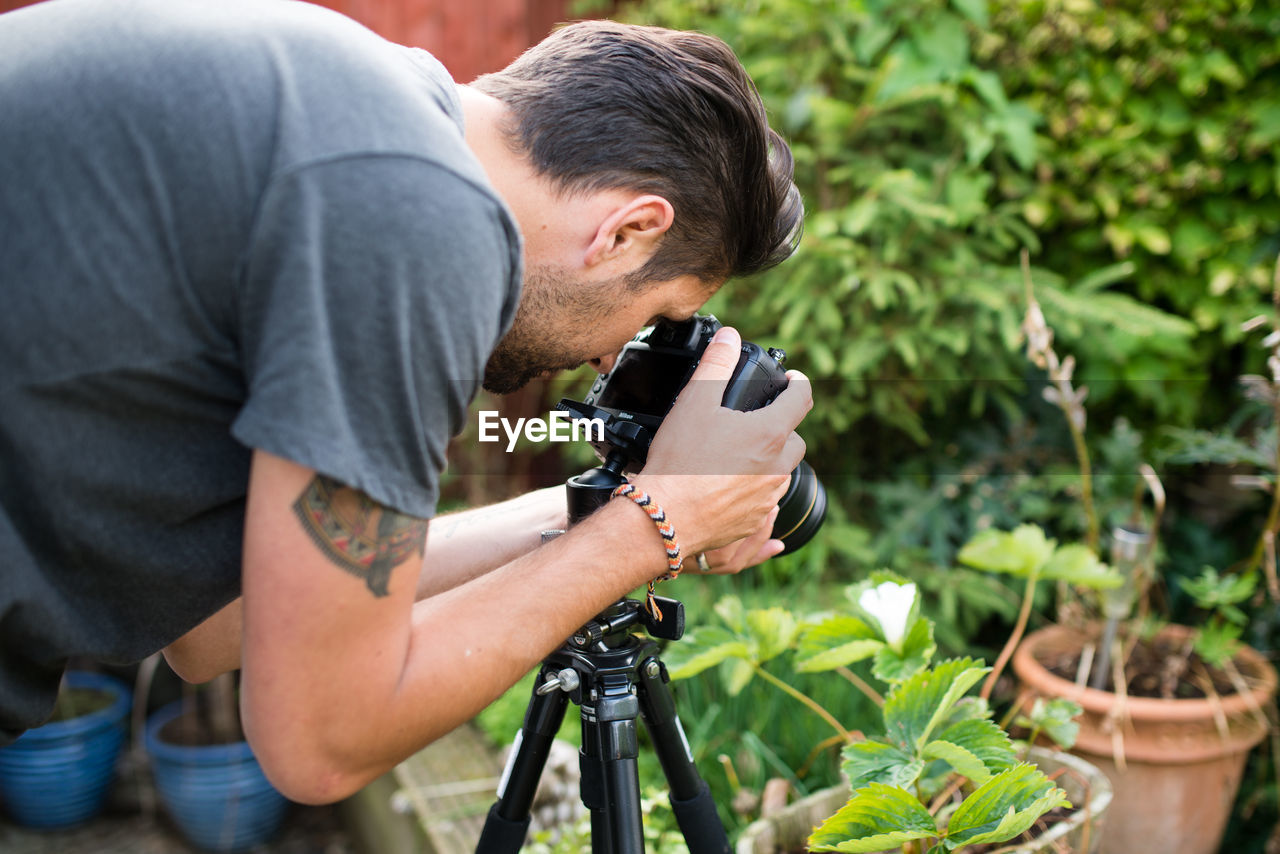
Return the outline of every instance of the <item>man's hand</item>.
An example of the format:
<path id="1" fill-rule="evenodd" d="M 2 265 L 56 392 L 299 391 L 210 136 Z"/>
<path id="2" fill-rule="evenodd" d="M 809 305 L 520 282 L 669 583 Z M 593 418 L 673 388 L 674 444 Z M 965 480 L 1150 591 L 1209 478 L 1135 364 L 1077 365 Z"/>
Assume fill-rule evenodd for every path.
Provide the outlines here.
<path id="1" fill-rule="evenodd" d="M 804 456 L 805 442 L 793 431 L 813 405 L 809 381 L 800 372 L 788 371 L 789 385 L 770 405 L 752 412 L 740 412 L 723 407 L 720 402 L 740 356 L 741 340 L 735 329 L 725 327 L 718 331 L 704 352 L 699 365 L 655 436 L 646 465 L 635 481 L 665 508 L 687 556 L 736 543 L 732 551 L 717 556 L 727 571 L 735 571 L 781 550 L 768 541 L 766 523 L 788 485 L 791 472 Z"/>
<path id="2" fill-rule="evenodd" d="M 760 564 L 782 552 L 786 548 L 783 540 L 771 538 L 772 530 L 779 508 L 775 505 L 762 526 L 755 534 L 726 546 L 703 553 L 704 561 L 698 564 L 699 570 L 711 574 L 735 574 L 747 568 Z M 707 568 L 703 571 L 701 567 L 704 562 Z"/>

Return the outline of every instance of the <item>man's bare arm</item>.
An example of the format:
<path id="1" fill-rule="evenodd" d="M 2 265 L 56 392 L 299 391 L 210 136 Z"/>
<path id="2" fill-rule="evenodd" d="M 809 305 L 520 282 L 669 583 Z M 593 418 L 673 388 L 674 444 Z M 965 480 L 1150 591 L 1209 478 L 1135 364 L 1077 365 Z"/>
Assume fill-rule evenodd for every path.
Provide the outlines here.
<path id="1" fill-rule="evenodd" d="M 542 531 L 563 530 L 567 524 L 565 487 L 558 486 L 539 490 L 499 503 L 450 513 L 434 518 L 431 523 L 424 569 L 419 581 L 417 599 L 423 599 L 452 588 L 512 561 L 540 546 Z"/>
<path id="2" fill-rule="evenodd" d="M 419 578 L 417 598 L 422 599 L 454 587 L 513 560 L 540 545 L 542 531 L 563 529 L 566 524 L 564 487 L 551 487 L 492 505 L 447 514 L 432 520 L 424 569 Z M 162 651 L 171 668 L 187 682 L 202 683 L 241 666 L 241 639 L 243 624 L 243 602 L 237 598 Z"/>
<path id="3" fill-rule="evenodd" d="M 240 668 L 241 641 L 243 618 L 243 604 L 241 598 L 237 598 L 163 650 L 164 657 L 175 673 L 185 681 L 196 684 L 206 682 L 223 673 Z"/>

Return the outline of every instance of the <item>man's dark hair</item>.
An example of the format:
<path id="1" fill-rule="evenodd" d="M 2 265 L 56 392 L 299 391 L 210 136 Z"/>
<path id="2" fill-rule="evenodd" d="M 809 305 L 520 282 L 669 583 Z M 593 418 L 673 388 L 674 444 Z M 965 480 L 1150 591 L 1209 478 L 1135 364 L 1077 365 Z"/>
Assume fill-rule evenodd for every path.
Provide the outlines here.
<path id="1" fill-rule="evenodd" d="M 672 203 L 676 218 L 655 256 L 632 278 L 634 282 L 667 280 L 690 274 L 709 284 L 774 267 L 794 251 L 800 236 L 804 205 L 792 181 L 793 159 L 787 144 L 769 127 L 761 98 L 731 49 L 719 39 L 704 34 L 589 20 L 562 27 L 500 72 L 481 76 L 471 85 L 505 103 L 514 121 L 507 131 L 515 148 L 530 158 L 532 166 L 568 193 L 622 188 L 660 195 Z"/>

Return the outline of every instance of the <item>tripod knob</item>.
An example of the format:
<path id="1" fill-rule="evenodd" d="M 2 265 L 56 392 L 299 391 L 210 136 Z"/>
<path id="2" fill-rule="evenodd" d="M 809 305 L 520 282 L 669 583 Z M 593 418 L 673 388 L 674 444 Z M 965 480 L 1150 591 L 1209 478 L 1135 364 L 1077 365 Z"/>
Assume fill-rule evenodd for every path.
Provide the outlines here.
<path id="1" fill-rule="evenodd" d="M 574 668 L 565 668 L 556 673 L 551 675 L 536 689 L 536 693 L 542 697 L 553 693 L 558 690 L 568 693 L 578 688 L 580 684 L 579 676 Z"/>

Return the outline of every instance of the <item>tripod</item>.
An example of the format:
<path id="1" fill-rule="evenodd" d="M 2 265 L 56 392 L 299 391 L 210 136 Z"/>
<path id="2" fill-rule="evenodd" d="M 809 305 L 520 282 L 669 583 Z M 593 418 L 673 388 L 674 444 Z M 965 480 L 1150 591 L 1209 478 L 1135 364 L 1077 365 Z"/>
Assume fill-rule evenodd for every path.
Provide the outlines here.
<path id="1" fill-rule="evenodd" d="M 593 854 L 644 854 L 637 762 L 639 747 L 636 718 L 643 719 L 670 788 L 671 806 L 691 854 L 728 854 L 730 847 L 706 782 L 699 777 L 669 689 L 666 669 L 658 657 L 657 644 L 630 631 L 641 624 L 652 636 L 676 641 L 683 633 L 683 606 L 677 600 L 658 597 L 660 620 L 634 600 L 623 598 L 589 622 L 544 660 L 496 800 L 488 814 L 476 850 L 477 854 L 516 854 L 525 840 L 538 781 L 570 700 L 580 707 L 582 746 L 580 751 L 581 799 L 590 812 Z M 604 465 L 569 480 L 569 522 L 577 522 L 606 502 L 614 487 L 621 483 L 622 457 L 612 454 Z"/>

